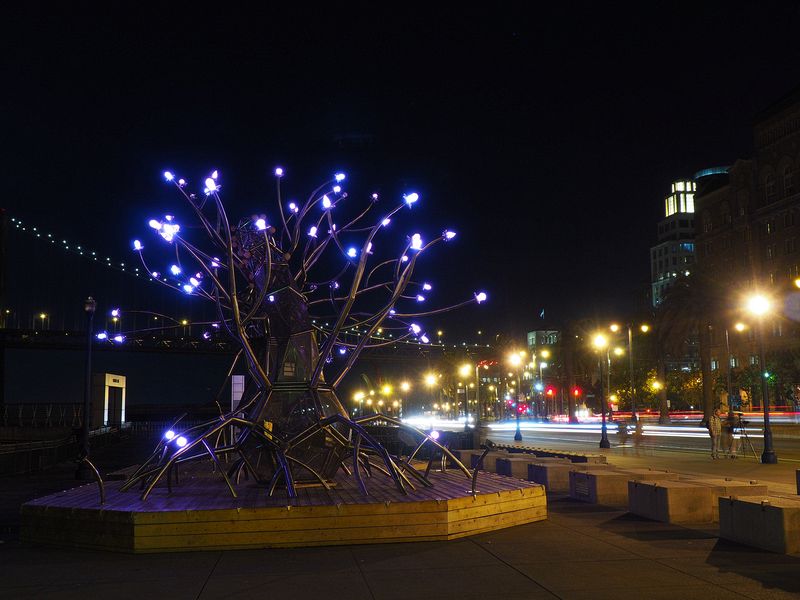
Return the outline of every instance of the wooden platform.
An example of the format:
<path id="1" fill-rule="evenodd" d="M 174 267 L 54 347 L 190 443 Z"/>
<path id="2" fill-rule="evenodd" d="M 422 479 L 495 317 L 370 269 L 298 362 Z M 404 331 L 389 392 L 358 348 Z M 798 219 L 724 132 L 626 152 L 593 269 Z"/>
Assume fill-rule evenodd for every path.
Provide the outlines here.
<path id="1" fill-rule="evenodd" d="M 461 472 L 430 473 L 434 488 L 420 488 L 406 496 L 400 493 L 386 476 L 375 476 L 367 480 L 370 496 L 361 495 L 353 478 L 343 477 L 330 492 L 318 487 L 298 489 L 299 498 L 289 500 L 281 490 L 270 499 L 262 486 L 244 480 L 237 488 L 238 498 L 233 499 L 218 475 L 204 470 L 186 474 L 171 493 L 159 486 L 144 503 L 139 498 L 139 491 L 119 492 L 120 481 L 106 483 L 107 502 L 101 507 L 95 483 L 38 499 L 21 506 L 21 536 L 24 541 L 84 548 L 140 553 L 157 552 L 383 543 L 413 541 L 446 540 L 546 519 L 546 495 L 541 485 L 483 472 L 479 474 L 476 498 L 470 494 L 470 482 Z"/>

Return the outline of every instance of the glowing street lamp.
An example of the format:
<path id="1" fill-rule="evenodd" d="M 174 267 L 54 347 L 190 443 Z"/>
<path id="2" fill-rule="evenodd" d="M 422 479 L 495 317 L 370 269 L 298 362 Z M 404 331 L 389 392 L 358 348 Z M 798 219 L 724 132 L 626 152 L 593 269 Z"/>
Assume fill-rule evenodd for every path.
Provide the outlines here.
<path id="1" fill-rule="evenodd" d="M 522 436 L 520 426 L 520 408 L 519 399 L 521 395 L 521 391 L 520 370 L 524 362 L 525 353 L 521 351 L 509 355 L 508 360 L 509 364 L 517 370 L 517 388 L 518 392 L 515 404 L 516 422 L 516 429 L 514 437 L 514 441 L 522 441 Z"/>
<path id="2" fill-rule="evenodd" d="M 763 431 L 764 447 L 760 461 L 765 464 L 776 464 L 778 460 L 773 445 L 773 440 L 770 421 L 767 372 L 764 348 L 764 328 L 763 319 L 772 309 L 771 301 L 765 296 L 761 294 L 754 294 L 746 300 L 746 310 L 757 319 L 758 327 L 759 355 L 759 367 L 762 384 L 762 397 L 764 432 Z"/>
<path id="3" fill-rule="evenodd" d="M 603 392 L 603 383 L 602 354 L 605 350 L 606 358 L 607 363 L 609 359 L 608 352 L 609 342 L 608 338 L 602 333 L 596 333 L 592 340 L 592 345 L 598 352 L 599 387 L 600 389 L 600 400 L 602 420 L 601 429 L 601 439 L 599 443 L 599 448 L 610 448 L 610 444 L 607 433 L 606 416 L 606 403 Z"/>

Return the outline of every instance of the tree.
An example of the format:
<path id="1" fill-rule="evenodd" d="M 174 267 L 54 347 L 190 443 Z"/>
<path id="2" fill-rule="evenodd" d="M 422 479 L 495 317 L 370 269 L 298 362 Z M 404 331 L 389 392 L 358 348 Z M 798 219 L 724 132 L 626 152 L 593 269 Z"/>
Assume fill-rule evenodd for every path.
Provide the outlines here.
<path id="1" fill-rule="evenodd" d="M 280 481 L 293 497 L 296 481 L 313 481 L 326 487 L 339 470 L 350 470 L 365 494 L 366 489 L 361 472 L 375 466 L 389 475 L 404 493 L 414 477 L 427 486 L 431 483 L 397 456 L 391 456 L 364 427 L 378 421 L 403 426 L 399 420 L 377 414 L 351 419 L 335 391 L 364 350 L 411 340 L 425 345 L 430 341 L 417 319 L 487 299 L 483 291 L 452 307 L 420 310 L 433 290 L 431 284 L 412 278 L 419 259 L 438 244 L 452 241 L 456 234 L 448 229 L 426 241 L 419 231 L 408 235 L 393 256 L 379 248 L 381 239 L 401 210 L 415 206 L 420 196 L 413 192 L 375 218 L 379 197 L 372 193 L 363 209 L 348 212 L 347 193 L 342 190 L 344 173 L 314 189 L 305 202 L 284 202 L 282 194 L 283 169 L 275 169 L 277 206 L 271 218 L 261 214 L 232 223 L 221 198 L 221 185 L 217 170 L 206 178 L 203 193 L 189 193 L 187 182 L 167 172 L 163 175 L 183 197 L 196 226 L 205 236 L 201 241 L 172 214 L 148 223 L 166 243 L 174 261 L 162 275 L 148 267 L 140 240 L 133 243 L 152 278 L 178 291 L 213 303 L 217 317 L 210 325 L 226 333 L 238 343 L 247 366 L 247 384 L 239 408 L 201 426 L 178 433 L 170 429 L 151 458 L 124 487 L 128 489 L 138 481 L 146 482 L 143 499 L 177 462 L 207 456 L 214 460 L 234 497 L 231 479 L 245 470 L 268 482 L 271 495 Z M 220 432 L 235 425 L 239 432 L 229 446 L 219 445 Z M 239 459 L 228 473 L 218 464 L 221 455 L 231 455 Z M 429 443 L 452 455 L 433 438 L 419 433 Z M 370 462 L 377 457 L 382 467 Z"/>
<path id="2" fill-rule="evenodd" d="M 669 286 L 661 304 L 656 311 L 656 328 L 658 379 L 664 384 L 666 377 L 666 363 L 669 358 L 679 358 L 684 355 L 690 338 L 698 339 L 699 358 L 702 381 L 704 415 L 707 419 L 713 411 L 714 401 L 714 385 L 710 354 L 711 340 L 711 319 L 724 309 L 724 303 L 721 293 L 721 287 L 708 275 L 697 271 L 687 275 L 681 275 Z M 665 386 L 661 391 L 661 422 L 668 422 L 667 392 Z"/>

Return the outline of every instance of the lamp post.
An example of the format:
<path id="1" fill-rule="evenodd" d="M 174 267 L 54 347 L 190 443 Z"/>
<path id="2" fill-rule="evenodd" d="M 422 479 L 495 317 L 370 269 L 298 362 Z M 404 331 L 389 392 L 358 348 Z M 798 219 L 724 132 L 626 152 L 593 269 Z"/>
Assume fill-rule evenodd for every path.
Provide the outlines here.
<path id="1" fill-rule="evenodd" d="M 759 369 L 762 382 L 762 399 L 764 431 L 763 429 L 764 448 L 762 453 L 761 462 L 765 464 L 774 464 L 778 462 L 777 456 L 774 449 L 770 421 L 767 372 L 764 348 L 764 330 L 763 317 L 771 310 L 771 301 L 763 295 L 755 294 L 747 300 L 746 309 L 757 319 L 759 350 Z"/>
<path id="2" fill-rule="evenodd" d="M 91 369 L 93 329 L 93 320 L 96 308 L 96 301 L 90 296 L 84 301 L 84 310 L 86 315 L 87 335 L 87 348 L 85 366 L 85 381 L 83 411 L 81 434 L 79 453 L 79 461 L 76 473 L 76 479 L 81 480 L 89 480 L 93 478 L 93 472 L 83 459 L 88 459 L 90 455 L 89 430 L 90 416 L 91 382 L 92 367 Z"/>
<path id="3" fill-rule="evenodd" d="M 521 383 L 519 374 L 519 370 L 523 362 L 520 353 L 514 353 L 509 356 L 509 363 L 517 370 L 517 390 L 516 388 L 517 398 L 515 403 L 516 421 L 516 429 L 514 437 L 514 441 L 522 441 L 522 436 L 520 426 L 520 409 L 519 400 L 521 393 Z"/>
<path id="4" fill-rule="evenodd" d="M 608 350 L 608 340 L 606 336 L 602 334 L 596 334 L 591 342 L 599 354 L 598 359 L 600 402 L 602 419 L 601 432 L 601 439 L 599 443 L 599 448 L 610 448 L 610 444 L 607 433 L 605 400 L 603 392 L 603 371 L 602 367 L 603 361 L 602 353 L 604 349 L 606 353 L 606 361 L 609 361 Z"/>

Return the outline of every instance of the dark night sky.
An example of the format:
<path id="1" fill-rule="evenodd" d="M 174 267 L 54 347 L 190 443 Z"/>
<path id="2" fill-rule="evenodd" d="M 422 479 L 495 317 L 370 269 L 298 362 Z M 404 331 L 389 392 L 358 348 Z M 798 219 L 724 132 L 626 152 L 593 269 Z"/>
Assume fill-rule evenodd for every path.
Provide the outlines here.
<path id="1" fill-rule="evenodd" d="M 126 14 L 55 8 L 8 13 L 2 108 L 4 150 L 4 204 L 9 212 L 118 256 L 128 255 L 130 239 L 146 234 L 145 219 L 179 204 L 159 175 L 167 167 L 196 182 L 216 167 L 222 172 L 230 212 L 245 215 L 272 209 L 271 169 L 278 163 L 287 169 L 286 187 L 298 198 L 335 170 L 347 170 L 352 198 L 378 187 L 387 196 L 414 188 L 424 196 L 413 221 L 432 234 L 447 225 L 459 231 L 459 243 L 428 263 L 445 295 L 485 289 L 491 293 L 491 310 L 463 312 L 449 327 L 525 330 L 544 307 L 553 318 L 598 313 L 621 315 L 639 305 L 649 280 L 648 251 L 670 182 L 705 167 L 726 164 L 751 153 L 751 123 L 756 113 L 800 84 L 799 12 L 797 2 L 609 3 L 563 2 L 556 8 L 527 3 L 466 11 L 397 3 L 350 12 L 319 12 L 309 6 L 292 12 L 240 12 L 220 4 L 214 13 L 196 7 L 144 9 L 132 2 Z M 366 149 L 338 148 L 337 135 L 374 135 L 374 143 Z"/>

